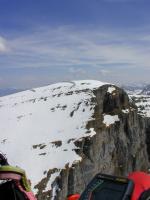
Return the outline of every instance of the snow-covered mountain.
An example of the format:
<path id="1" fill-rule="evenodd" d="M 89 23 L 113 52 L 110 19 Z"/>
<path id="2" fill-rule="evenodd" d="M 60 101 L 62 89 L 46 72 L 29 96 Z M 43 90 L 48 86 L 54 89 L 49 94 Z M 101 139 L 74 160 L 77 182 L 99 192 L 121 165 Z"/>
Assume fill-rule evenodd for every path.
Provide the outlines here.
<path id="1" fill-rule="evenodd" d="M 144 87 L 140 94 L 143 95 L 150 95 L 150 85 L 148 85 Z"/>
<path id="2" fill-rule="evenodd" d="M 144 90 L 128 91 L 127 89 L 127 92 L 129 96 L 133 101 L 136 105 L 138 109 L 138 113 L 143 116 L 148 117 L 150 117 L 150 86 L 147 86 L 142 89 Z"/>
<path id="3" fill-rule="evenodd" d="M 70 167 L 75 162 L 81 160 L 81 157 L 75 153 L 74 149 L 78 148 L 74 144 L 75 141 L 85 136 L 92 136 L 96 133 L 93 129 L 87 130 L 86 125 L 87 121 L 91 120 L 93 112 L 94 106 L 91 100 L 94 95 L 92 90 L 106 84 L 98 81 L 79 81 L 77 82 L 60 83 L 44 87 L 30 90 L 0 98 L 0 117 L 1 121 L 0 126 L 0 150 L 6 154 L 10 163 L 13 165 L 17 165 L 25 169 L 31 179 L 33 186 L 35 186 L 46 174 L 48 169 L 57 169 L 49 181 L 47 188 L 50 189 L 52 181 L 58 176 L 59 172 L 68 162 Z M 110 87 L 109 92 L 113 91 L 113 87 Z M 107 118 L 105 122 L 109 125 Z"/>
<path id="4" fill-rule="evenodd" d="M 131 152 L 141 148 L 140 142 L 146 140 L 142 135 L 136 146 L 132 147 L 129 142 L 126 143 L 125 138 L 130 134 L 135 133 L 135 126 L 137 135 L 142 131 L 138 124 L 138 116 L 136 121 L 135 116 L 136 110 L 128 100 L 128 96 L 124 92 L 124 91 L 113 85 L 98 81 L 84 80 L 82 81 L 64 82 L 30 90 L 14 94 L 0 98 L 0 149 L 8 158 L 10 164 L 19 166 L 26 170 L 27 174 L 31 180 L 34 191 L 38 196 L 38 200 L 45 200 L 49 199 L 54 200 L 57 192 L 59 197 L 55 199 L 63 199 L 68 192 L 78 190 L 82 191 L 85 180 L 89 181 L 91 177 L 100 170 L 103 171 L 108 170 L 112 171 L 117 170 L 115 162 L 122 162 L 119 158 L 122 150 L 126 155 L 132 155 Z M 129 160 L 127 156 L 126 167 L 120 171 L 125 172 L 132 167 L 134 157 Z M 81 170 L 81 166 L 73 176 L 73 171 L 65 172 L 61 171 L 70 169 L 75 170 L 75 165 L 79 166 L 82 162 L 86 170 Z M 146 165 L 145 149 L 141 149 L 139 158 L 145 156 L 145 162 L 137 163 L 139 167 Z M 60 186 L 54 184 L 58 177 L 65 177 L 57 181 Z M 77 181 L 69 182 L 75 178 L 78 179 L 78 186 L 74 185 Z M 85 174 L 85 179 L 81 178 L 79 171 Z M 61 194 L 60 188 L 62 179 L 64 182 Z M 134 121 L 128 123 L 128 118 L 132 119 L 134 116 Z M 93 155 L 93 162 L 90 153 L 96 151 Z M 115 164 L 110 165 L 110 160 Z M 122 143 L 123 137 L 125 143 Z M 90 150 L 91 147 L 96 150 Z M 91 142 L 91 139 L 96 142 Z M 131 133 L 125 133 L 129 131 Z"/>
<path id="5" fill-rule="evenodd" d="M 140 84 L 138 85 L 134 84 L 136 85 L 131 85 L 121 87 L 128 93 L 128 94 L 133 101 L 136 105 L 138 108 L 138 113 L 141 115 L 148 117 L 150 117 L 150 85 L 148 84 Z"/>
<path id="6" fill-rule="evenodd" d="M 129 95 L 130 97 L 136 105 L 138 109 L 138 113 L 143 116 L 148 117 L 150 117 L 150 95 L 135 94 L 131 94 Z"/>
<path id="7" fill-rule="evenodd" d="M 123 85 L 120 87 L 122 88 L 129 94 L 140 94 L 147 85 L 146 83 L 140 84 L 139 84 L 133 83 L 135 84 Z"/>

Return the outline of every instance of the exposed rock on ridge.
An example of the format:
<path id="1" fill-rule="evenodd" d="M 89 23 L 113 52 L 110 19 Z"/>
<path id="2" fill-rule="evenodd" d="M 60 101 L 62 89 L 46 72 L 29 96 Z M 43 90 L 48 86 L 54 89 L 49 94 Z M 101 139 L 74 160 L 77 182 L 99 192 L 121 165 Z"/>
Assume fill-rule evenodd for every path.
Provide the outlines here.
<path id="1" fill-rule="evenodd" d="M 125 175 L 130 171 L 137 169 L 145 170 L 149 168 L 150 150 L 150 119 L 137 114 L 137 109 L 126 93 L 122 90 L 115 86 L 98 81 L 84 80 L 82 81 L 68 82 L 55 84 L 31 90 L 0 98 L 0 118 L 3 123 L 0 123 L 0 150 L 6 154 L 11 165 L 16 165 L 24 168 L 32 183 L 32 188 L 37 195 L 38 200 L 64 200 L 68 194 L 82 191 L 89 181 L 96 173 L 101 172 L 121 175 Z"/>
<path id="2" fill-rule="evenodd" d="M 81 140 L 74 142 L 77 147 L 76 152 L 82 157 L 82 161 L 75 164 L 70 168 L 66 166 L 66 169 L 62 170 L 59 177 L 56 180 L 53 185 L 56 189 L 56 196 L 52 198 L 56 200 L 60 200 L 65 199 L 67 194 L 76 193 L 76 192 L 81 193 L 90 180 L 96 173 L 100 172 L 113 174 L 120 175 L 126 175 L 130 172 L 134 170 L 145 170 L 149 167 L 148 152 L 150 156 L 150 148 L 146 146 L 146 138 L 149 145 L 150 141 L 149 137 L 150 127 L 150 122 L 137 114 L 137 109 L 135 105 L 129 100 L 128 96 L 122 89 L 115 87 L 116 88 L 112 93 L 108 93 L 109 85 L 105 85 L 94 91 L 95 96 L 92 100 L 95 104 L 94 120 L 89 121 L 87 125 L 87 129 L 94 128 L 96 134 L 92 137 L 85 137 Z M 103 122 L 104 116 L 107 115 L 118 115 L 120 120 L 116 122 L 107 127 Z M 39 194 L 39 199 L 50 199 L 45 195 Z"/>

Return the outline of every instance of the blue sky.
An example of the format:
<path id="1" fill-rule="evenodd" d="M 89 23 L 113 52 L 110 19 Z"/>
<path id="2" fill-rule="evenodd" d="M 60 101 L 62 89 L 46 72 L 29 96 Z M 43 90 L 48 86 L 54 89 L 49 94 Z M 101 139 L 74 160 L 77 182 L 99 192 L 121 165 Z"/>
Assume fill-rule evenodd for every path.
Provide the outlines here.
<path id="1" fill-rule="evenodd" d="M 19 88 L 26 88 L 37 87 L 55 82 L 82 79 L 94 79 L 121 84 L 136 83 L 143 82 L 150 83 L 149 73 L 150 74 L 150 14 L 149 10 L 150 6 L 150 0 L 10 0 L 0 0 L 0 88 L 12 87 Z"/>

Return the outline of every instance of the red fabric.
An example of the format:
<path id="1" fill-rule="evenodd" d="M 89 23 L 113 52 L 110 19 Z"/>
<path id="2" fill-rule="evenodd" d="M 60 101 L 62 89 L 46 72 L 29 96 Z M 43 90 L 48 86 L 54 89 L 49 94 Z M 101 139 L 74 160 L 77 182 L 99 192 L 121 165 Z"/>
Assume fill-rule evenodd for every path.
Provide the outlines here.
<path id="1" fill-rule="evenodd" d="M 137 172 L 133 172 L 128 175 L 128 178 L 132 180 L 133 181 L 135 186 L 134 187 L 134 191 L 133 191 L 131 200 L 138 200 L 140 196 L 145 190 L 150 189 L 150 175 L 140 171 L 135 171 Z"/>
<path id="2" fill-rule="evenodd" d="M 80 196 L 79 194 L 74 194 L 70 196 L 69 196 L 67 200 L 77 200 L 81 197 Z"/>

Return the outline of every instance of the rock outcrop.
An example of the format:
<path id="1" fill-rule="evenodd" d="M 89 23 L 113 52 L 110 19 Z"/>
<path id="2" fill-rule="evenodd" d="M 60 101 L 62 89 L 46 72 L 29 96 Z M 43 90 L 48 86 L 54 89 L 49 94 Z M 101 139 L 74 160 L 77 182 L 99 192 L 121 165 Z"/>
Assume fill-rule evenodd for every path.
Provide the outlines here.
<path id="1" fill-rule="evenodd" d="M 139 114 L 139 110 L 134 103 L 123 90 L 113 85 L 96 81 L 83 80 L 83 81 L 68 82 L 55 84 L 41 88 L 37 88 L 8 96 L 0 98 L 0 118 L 3 123 L 0 123 L 0 151 L 5 153 L 11 165 L 16 165 L 25 169 L 32 183 L 32 188 L 36 195 L 38 200 L 63 200 L 69 194 L 83 191 L 85 187 L 95 174 L 100 172 L 117 175 L 125 175 L 134 170 L 147 170 L 150 166 L 150 118 Z M 146 100 L 140 101 L 140 105 Z"/>
<path id="2" fill-rule="evenodd" d="M 93 91 L 96 96 L 91 100 L 95 105 L 95 109 L 93 119 L 87 123 L 87 129 L 94 128 L 96 134 L 92 137 L 85 137 L 75 142 L 76 147 L 75 151 L 82 157 L 82 161 L 78 162 L 74 164 L 70 167 L 66 165 L 66 168 L 62 170 L 60 174 L 57 178 L 53 184 L 53 188 L 55 188 L 56 197 L 53 193 L 52 199 L 59 200 L 65 199 L 68 194 L 77 193 L 81 193 L 85 187 L 94 175 L 99 172 L 112 174 L 119 175 L 126 175 L 130 172 L 134 170 L 146 170 L 149 168 L 150 152 L 150 120 L 146 119 L 143 117 L 137 114 L 137 109 L 133 102 L 130 101 L 128 96 L 123 90 L 119 88 L 114 86 L 115 88 L 112 92 L 108 92 L 108 88 L 113 86 L 105 85 Z M 118 114 L 119 120 L 107 126 L 104 123 L 104 115 L 114 116 Z M 40 192 L 38 196 L 38 200 L 46 200 L 50 199 L 50 192 L 44 193 Z"/>

